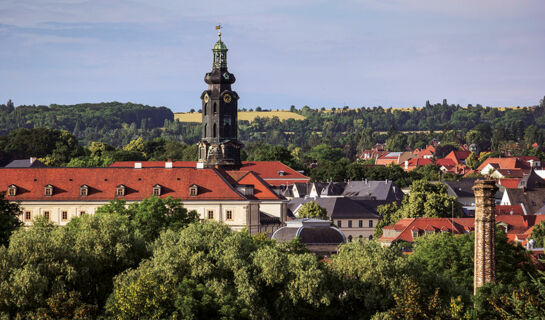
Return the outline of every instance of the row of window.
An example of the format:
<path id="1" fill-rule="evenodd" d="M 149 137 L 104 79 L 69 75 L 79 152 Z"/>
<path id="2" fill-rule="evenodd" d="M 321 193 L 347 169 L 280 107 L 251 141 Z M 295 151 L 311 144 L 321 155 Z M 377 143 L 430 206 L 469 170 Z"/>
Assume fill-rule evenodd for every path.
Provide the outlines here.
<path id="1" fill-rule="evenodd" d="M 347 240 L 350 242 L 354 241 L 353 240 L 353 236 L 351 235 L 349 235 Z M 373 235 L 369 235 L 368 238 L 370 240 L 374 239 L 373 238 Z M 361 235 L 359 235 L 359 240 L 363 239 L 363 236 Z"/>
<path id="2" fill-rule="evenodd" d="M 25 211 L 24 214 L 24 220 L 27 221 L 31 221 L 32 219 L 32 212 L 30 211 Z M 61 220 L 64 221 L 68 220 L 68 211 L 61 211 Z M 48 221 L 50 218 L 50 211 L 43 211 L 43 215 Z M 83 211 L 83 210 L 79 212 L 80 217 L 81 216 L 86 214 L 86 211 Z"/>
<path id="3" fill-rule="evenodd" d="M 49 184 L 44 187 L 44 196 L 52 196 L 54 192 L 54 186 Z M 116 186 L 116 196 L 125 196 L 127 188 L 123 185 Z M 18 189 L 16 185 L 13 184 L 8 187 L 8 196 L 17 196 L 17 190 Z M 160 196 L 162 193 L 162 189 L 161 185 L 157 184 L 158 185 L 153 186 L 152 193 L 153 196 Z M 89 195 L 89 187 L 86 185 L 82 185 L 80 188 L 80 196 L 84 197 Z M 197 196 L 198 192 L 198 185 L 192 185 L 189 189 L 190 196 Z"/>
<path id="4" fill-rule="evenodd" d="M 342 220 L 337 220 L 337 226 L 338 228 L 342 228 L 343 227 L 342 222 Z M 348 220 L 348 228 L 353 228 L 353 220 Z M 373 220 L 368 220 L 368 226 L 369 228 L 373 228 Z M 359 220 L 358 222 L 358 226 L 359 228 L 363 228 L 363 220 Z"/>
<path id="5" fill-rule="evenodd" d="M 226 210 L 226 221 L 233 220 L 233 211 L 231 210 Z M 214 210 L 208 210 L 207 213 L 207 219 L 212 220 L 214 219 Z"/>
<path id="6" fill-rule="evenodd" d="M 233 220 L 233 211 L 231 210 L 226 210 L 226 214 L 225 216 L 227 221 Z M 32 212 L 30 211 L 25 211 L 24 215 L 25 221 L 31 221 L 32 219 Z M 68 218 L 68 211 L 61 211 L 61 220 L 65 222 Z M 214 218 L 214 210 L 208 210 L 207 213 L 207 219 L 213 220 Z M 43 211 L 43 215 L 48 221 L 50 218 L 50 211 Z M 80 216 L 84 215 L 87 213 L 84 211 L 80 211 Z"/>

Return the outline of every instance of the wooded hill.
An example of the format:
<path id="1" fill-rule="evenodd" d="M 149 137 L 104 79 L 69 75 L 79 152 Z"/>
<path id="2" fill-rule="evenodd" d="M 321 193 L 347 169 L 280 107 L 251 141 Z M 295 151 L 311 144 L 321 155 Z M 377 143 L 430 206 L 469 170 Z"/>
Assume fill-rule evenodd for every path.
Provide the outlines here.
<path id="1" fill-rule="evenodd" d="M 369 147 L 378 141 L 383 142 L 391 138 L 392 149 L 415 148 L 426 144 L 433 138 L 454 143 L 475 143 L 485 148 L 491 145 L 497 146 L 502 143 L 517 142 L 521 140 L 542 143 L 545 138 L 545 104 L 543 100 L 537 106 L 526 108 L 494 108 L 475 105 L 464 106 L 449 104 L 445 101 L 433 105 L 428 102 L 421 108 L 393 110 L 379 107 L 352 109 L 347 107 L 340 109 L 312 109 L 308 106 L 298 109 L 293 106 L 289 111 L 304 116 L 304 120 L 255 117 L 253 121 L 239 120 L 239 139 L 246 143 L 258 142 L 308 149 L 323 143 L 347 149 L 352 156 L 359 150 Z M 29 128 L 46 127 L 66 130 L 73 133 L 83 145 L 88 145 L 93 141 L 105 142 L 114 146 L 122 146 L 139 137 L 148 140 L 161 137 L 194 145 L 200 138 L 201 130 L 199 123 L 183 123 L 174 120 L 174 114 L 167 107 L 154 107 L 137 104 L 116 102 L 89 104 L 37 106 L 15 106 L 10 100 L 7 105 L 0 105 L 0 134 L 5 135 L 15 128 Z M 430 133 L 401 134 L 402 131 L 435 131 Z"/>

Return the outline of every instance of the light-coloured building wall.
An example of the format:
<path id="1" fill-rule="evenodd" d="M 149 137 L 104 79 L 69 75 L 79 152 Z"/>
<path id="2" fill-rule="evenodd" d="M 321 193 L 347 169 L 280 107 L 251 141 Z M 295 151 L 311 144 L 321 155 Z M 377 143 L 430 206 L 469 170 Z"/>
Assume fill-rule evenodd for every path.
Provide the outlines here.
<path id="1" fill-rule="evenodd" d="M 333 224 L 343 232 L 348 242 L 351 235 L 352 240 L 356 240 L 360 238 L 369 239 L 374 233 L 374 229 L 378 222 L 378 219 L 368 219 L 334 219 Z M 359 221 L 362 220 L 362 227 L 359 227 Z M 349 227 L 349 221 L 352 221 L 352 227 Z M 340 220 L 340 225 L 338 224 Z"/>
<path id="2" fill-rule="evenodd" d="M 260 231 L 260 224 L 259 215 L 260 205 L 258 201 L 201 201 L 189 202 L 183 202 L 184 207 L 190 211 L 195 210 L 201 220 L 208 219 L 208 213 L 212 211 L 212 220 L 225 223 L 233 229 L 238 231 L 247 228 L 250 233 L 254 234 Z M 20 203 L 23 213 L 20 218 L 26 226 L 31 226 L 32 220 L 40 216 L 44 216 L 46 212 L 49 212 L 49 221 L 59 225 L 66 225 L 72 218 L 80 216 L 83 214 L 94 214 L 98 208 L 109 203 L 108 201 L 100 202 L 79 202 L 57 201 L 44 202 L 40 201 L 24 201 Z M 227 211 L 231 211 L 231 219 L 227 218 Z M 63 211 L 66 211 L 66 219 L 63 219 Z M 30 212 L 30 219 L 27 219 L 27 212 Z M 128 205 L 133 202 L 127 202 Z M 283 209 L 276 209 L 280 211 Z"/>
<path id="3" fill-rule="evenodd" d="M 287 210 L 287 200 L 271 201 L 263 200 L 261 201 L 260 202 L 260 206 L 259 210 L 263 212 L 274 216 L 280 218 L 281 222 L 286 220 Z"/>

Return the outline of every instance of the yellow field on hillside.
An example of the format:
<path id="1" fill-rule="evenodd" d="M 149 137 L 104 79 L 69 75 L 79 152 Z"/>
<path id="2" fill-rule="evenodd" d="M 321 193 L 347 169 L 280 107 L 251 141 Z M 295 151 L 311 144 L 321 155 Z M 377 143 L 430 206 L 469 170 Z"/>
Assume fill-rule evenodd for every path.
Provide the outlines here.
<path id="1" fill-rule="evenodd" d="M 304 116 L 288 111 L 260 111 L 248 112 L 238 111 L 238 120 L 244 120 L 253 121 L 256 117 L 267 118 L 271 118 L 275 116 L 279 118 L 279 120 L 295 119 L 296 120 L 303 120 L 306 118 Z M 200 123 L 202 120 L 202 114 L 197 112 L 191 113 L 175 113 L 173 117 L 181 122 L 196 122 Z"/>

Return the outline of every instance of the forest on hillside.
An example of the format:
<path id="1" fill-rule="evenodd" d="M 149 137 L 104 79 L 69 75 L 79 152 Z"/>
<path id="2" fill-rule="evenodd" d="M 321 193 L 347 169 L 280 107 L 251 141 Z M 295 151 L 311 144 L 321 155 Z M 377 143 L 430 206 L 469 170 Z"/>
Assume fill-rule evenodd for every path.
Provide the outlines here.
<path id="1" fill-rule="evenodd" d="M 545 140 L 545 103 L 543 98 L 538 105 L 528 108 L 499 109 L 477 105 L 462 106 L 450 104 L 445 100 L 441 103 L 431 104 L 427 101 L 424 107 L 410 110 L 385 109 L 381 107 L 332 109 L 330 113 L 320 109 L 313 109 L 307 106 L 297 110 L 293 105 L 290 111 L 306 116 L 304 120 L 269 118 L 257 118 L 253 121 L 239 121 L 239 139 L 245 143 L 257 142 L 308 149 L 320 144 L 325 144 L 348 149 L 351 157 L 363 148 L 368 148 L 377 142 L 390 142 L 392 149 L 414 148 L 423 146 L 433 138 L 454 143 L 477 143 L 482 149 L 497 148 L 503 143 L 511 143 L 523 140 L 541 143 Z M 117 147 L 122 146 L 139 137 L 148 140 L 160 137 L 194 145 L 200 138 L 200 124 L 175 122 L 173 112 L 165 107 L 152 107 L 138 104 L 114 102 L 89 104 L 37 106 L 15 106 L 11 100 L 0 106 L 0 135 L 5 135 L 17 128 L 37 128 L 44 127 L 69 131 L 85 146 L 94 141 L 106 143 Z M 401 133 L 407 131 L 421 131 L 413 133 Z"/>

